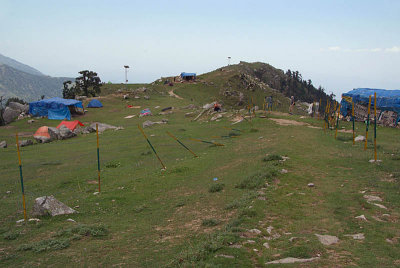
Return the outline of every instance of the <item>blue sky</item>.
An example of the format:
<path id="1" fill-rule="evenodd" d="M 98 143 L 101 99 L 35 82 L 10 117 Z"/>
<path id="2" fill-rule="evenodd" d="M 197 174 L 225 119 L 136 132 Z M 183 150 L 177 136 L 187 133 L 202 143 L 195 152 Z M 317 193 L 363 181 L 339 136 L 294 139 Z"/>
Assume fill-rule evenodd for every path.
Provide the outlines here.
<path id="1" fill-rule="evenodd" d="M 29 65 L 48 75 L 76 77 L 78 71 L 85 69 L 97 71 L 103 81 L 122 82 L 124 78 L 123 64 L 131 66 L 128 76 L 129 82 L 150 82 L 160 77 L 178 74 L 182 71 L 204 73 L 226 65 L 228 56 L 232 57 L 231 63 L 261 61 L 282 69 L 299 70 L 305 79 L 311 79 L 315 86 L 322 85 L 328 93 L 332 91 L 337 95 L 357 87 L 400 89 L 400 1 L 339 0 L 267 1 L 99 1 L 16 1 L 0 0 L 0 53 Z"/>

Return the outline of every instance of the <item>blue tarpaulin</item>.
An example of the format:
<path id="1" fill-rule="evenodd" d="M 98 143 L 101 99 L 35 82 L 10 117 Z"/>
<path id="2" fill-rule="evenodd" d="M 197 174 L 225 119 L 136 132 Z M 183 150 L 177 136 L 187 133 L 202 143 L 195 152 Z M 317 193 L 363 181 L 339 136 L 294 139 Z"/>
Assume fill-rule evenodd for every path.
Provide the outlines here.
<path id="1" fill-rule="evenodd" d="M 397 123 L 400 118 L 400 90 L 371 89 L 369 88 L 358 88 L 343 94 L 341 96 L 347 97 L 351 97 L 354 103 L 359 103 L 363 105 L 368 105 L 369 101 L 369 96 L 371 96 L 371 110 L 374 106 L 374 93 L 376 92 L 377 99 L 376 104 L 377 109 L 384 111 L 393 111 L 398 114 Z M 341 105 L 341 112 L 343 116 L 347 116 L 348 110 L 351 110 L 351 103 L 342 98 Z"/>
<path id="2" fill-rule="evenodd" d="M 181 75 L 182 78 L 187 77 L 196 77 L 196 73 L 188 73 L 182 72 Z"/>
<path id="3" fill-rule="evenodd" d="M 47 99 L 29 103 L 29 113 L 34 116 L 46 116 L 50 119 L 62 120 L 66 119 L 71 120 L 71 114 L 68 106 L 71 106 L 84 109 L 81 101 L 70 99 L 64 99 L 56 97 L 56 98 Z"/>

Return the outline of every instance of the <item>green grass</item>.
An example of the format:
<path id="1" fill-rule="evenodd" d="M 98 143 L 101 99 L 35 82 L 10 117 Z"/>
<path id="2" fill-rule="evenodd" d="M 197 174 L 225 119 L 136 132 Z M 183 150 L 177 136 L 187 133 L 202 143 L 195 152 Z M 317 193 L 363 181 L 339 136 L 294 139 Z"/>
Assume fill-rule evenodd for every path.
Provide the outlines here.
<path id="1" fill-rule="evenodd" d="M 151 100 L 137 99 L 124 100 L 117 95 L 100 98 L 105 108 L 92 110 L 78 119 L 86 125 L 96 121 L 124 127 L 124 131 L 106 131 L 100 135 L 101 194 L 93 195 L 99 188 L 91 182 L 97 179 L 96 137 L 94 133 L 80 136 L 67 140 L 35 145 L 21 148 L 22 165 L 28 214 L 30 218 L 34 199 L 40 196 L 53 194 L 58 200 L 80 212 L 72 215 L 40 218 L 40 223 L 16 224 L 23 216 L 17 153 L 13 145 L 16 130 L 28 136 L 42 125 L 57 126 L 59 121 L 40 119 L 30 125 L 23 119 L 0 129 L 0 140 L 6 140 L 9 147 L 0 151 L 0 267 L 30 266 L 111 266 L 116 265 L 136 267 L 263 267 L 265 262 L 286 257 L 314 257 L 321 253 L 321 258 L 318 262 L 307 263 L 307 267 L 340 267 L 353 265 L 363 267 L 396 267 L 400 251 L 398 241 L 391 245 L 385 239 L 399 240 L 400 201 L 399 130 L 378 126 L 378 158 L 383 161 L 377 164 L 368 162 L 373 156 L 373 146 L 364 151 L 364 143 L 351 144 L 351 134 L 338 132 L 338 139 L 334 140 L 334 132 L 300 126 L 281 126 L 265 118 L 254 118 L 234 126 L 242 131 L 237 138 L 220 140 L 212 137 L 230 135 L 231 122 L 224 116 L 220 122 L 204 120 L 195 123 L 184 115 L 191 110 L 181 108 L 191 103 L 200 105 L 213 100 L 207 93 L 217 90 L 218 85 L 202 89 L 203 85 L 180 84 L 173 88 L 186 99 L 181 100 L 167 96 L 169 88 L 155 84 L 149 94 Z M 169 118 L 168 124 L 155 126 L 144 130 L 168 170 L 162 171 L 160 163 L 136 126 L 146 120 L 159 121 L 163 118 Z M 321 246 L 314 233 L 339 236 L 340 243 L 329 247 Z M 383 210 L 366 202 L 361 191 L 380 196 L 388 210 Z M 127 109 L 128 104 L 153 110 L 153 117 L 123 119 L 128 115 L 138 114 L 140 109 Z M 169 130 L 200 157 L 196 158 L 167 135 Z M 271 113 L 267 116 L 302 121 L 298 115 Z M 196 138 L 224 143 L 226 146 L 210 146 L 189 139 Z M 366 237 L 364 241 L 357 241 L 343 235 L 363 232 Z M 161 108 L 175 106 L 172 114 L 160 116 Z M 364 135 L 365 125 L 356 122 L 356 134 Z M 323 120 L 305 119 L 313 126 L 323 126 Z M 261 229 L 262 235 L 249 234 L 248 229 Z M 368 218 L 367 223 L 354 218 L 362 213 Z M 107 85 L 111 93 L 122 85 Z M 351 122 L 341 122 L 341 126 L 351 130 Z M 282 152 L 290 158 L 279 162 Z M 268 240 L 271 249 L 265 249 L 262 244 Z M 288 169 L 288 174 L 280 175 L 280 169 Z M 268 226 L 274 226 L 271 235 L 267 232 Z M 312 189 L 306 185 L 311 182 L 316 185 Z M 234 258 L 214 257 L 223 254 Z M 250 238 L 255 244 L 245 244 Z M 76 223 L 68 222 L 68 218 L 74 219 Z M 290 243 L 290 237 L 299 237 Z M 377 221 L 373 217 L 381 218 L 384 222 Z M 231 245 L 242 245 L 238 249 Z"/>

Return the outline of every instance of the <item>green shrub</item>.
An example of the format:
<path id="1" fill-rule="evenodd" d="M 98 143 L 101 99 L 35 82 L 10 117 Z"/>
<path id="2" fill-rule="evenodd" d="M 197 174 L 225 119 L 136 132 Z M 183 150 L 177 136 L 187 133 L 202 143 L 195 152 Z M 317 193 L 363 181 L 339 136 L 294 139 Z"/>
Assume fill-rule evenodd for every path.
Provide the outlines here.
<path id="1" fill-rule="evenodd" d="M 223 190 L 225 185 L 221 183 L 214 183 L 216 184 L 212 184 L 209 188 L 209 191 L 210 193 L 219 192 Z"/>
<path id="2" fill-rule="evenodd" d="M 104 166 L 107 168 L 116 168 L 121 166 L 121 164 L 122 163 L 113 161 L 108 163 Z"/>
<path id="3" fill-rule="evenodd" d="M 6 240 L 14 240 L 18 238 L 20 234 L 17 232 L 10 231 L 8 232 L 7 232 L 3 234 L 3 238 Z"/>
<path id="4" fill-rule="evenodd" d="M 204 219 L 202 222 L 202 226 L 211 227 L 215 226 L 219 224 L 219 221 L 215 219 Z"/>
<path id="5" fill-rule="evenodd" d="M 265 162 L 272 161 L 284 160 L 283 159 L 280 155 L 274 154 L 270 155 L 269 155 L 263 158 L 264 163 Z"/>
<path id="6" fill-rule="evenodd" d="M 43 240 L 41 241 L 28 244 L 21 245 L 18 249 L 20 251 L 27 251 L 31 250 L 38 253 L 39 252 L 54 250 L 59 250 L 67 248 L 70 246 L 70 240 L 68 239 L 49 239 L 47 240 Z"/>

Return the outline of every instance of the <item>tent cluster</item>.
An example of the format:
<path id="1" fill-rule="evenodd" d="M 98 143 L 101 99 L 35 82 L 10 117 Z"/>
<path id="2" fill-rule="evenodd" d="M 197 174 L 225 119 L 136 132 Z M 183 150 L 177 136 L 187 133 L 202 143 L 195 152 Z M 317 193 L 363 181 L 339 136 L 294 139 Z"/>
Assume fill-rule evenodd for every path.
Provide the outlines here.
<path id="1" fill-rule="evenodd" d="M 59 139 L 65 139 L 70 138 L 76 135 L 75 130 L 78 126 L 85 126 L 80 121 L 76 120 L 74 121 L 62 121 L 56 128 L 45 126 L 43 126 L 39 128 L 38 129 L 33 136 L 38 143 L 44 143 Z"/>
<path id="2" fill-rule="evenodd" d="M 82 101 L 70 99 L 66 99 L 55 97 L 56 98 L 47 99 L 29 103 L 29 114 L 36 116 L 41 116 L 48 117 L 48 119 L 63 120 L 68 119 L 66 120 L 71 120 L 71 113 L 83 114 L 84 112 L 83 108 Z M 98 108 L 103 107 L 102 103 L 98 99 L 94 99 L 89 102 L 87 108 Z"/>
<path id="3" fill-rule="evenodd" d="M 371 107 L 375 105 L 373 96 L 375 92 L 377 97 L 376 104 L 377 109 L 379 109 L 381 113 L 385 111 L 389 111 L 397 113 L 395 120 L 395 126 L 400 120 L 400 90 L 371 89 L 369 88 L 358 88 L 343 94 L 343 98 L 341 102 L 341 113 L 343 116 L 347 116 L 351 110 L 352 105 L 349 101 L 350 97 L 355 104 L 359 104 L 363 106 L 368 106 L 369 101 L 369 97 L 372 96 Z M 380 116 L 377 117 L 380 118 Z"/>

